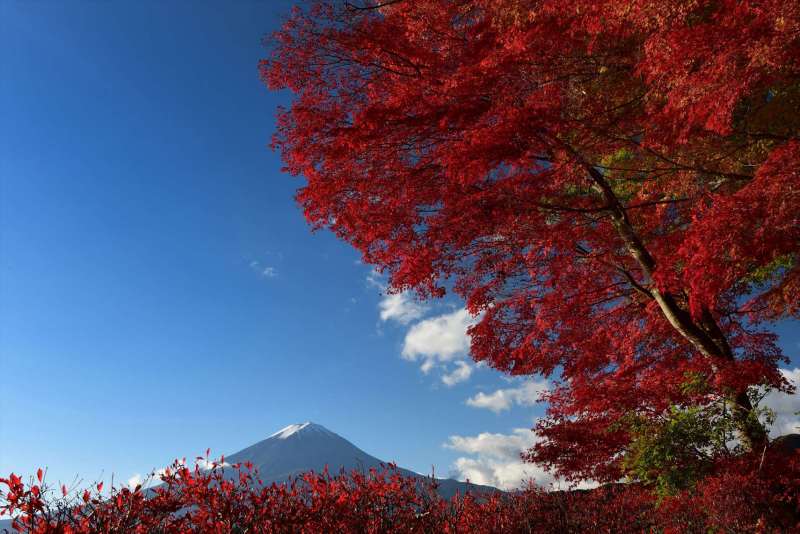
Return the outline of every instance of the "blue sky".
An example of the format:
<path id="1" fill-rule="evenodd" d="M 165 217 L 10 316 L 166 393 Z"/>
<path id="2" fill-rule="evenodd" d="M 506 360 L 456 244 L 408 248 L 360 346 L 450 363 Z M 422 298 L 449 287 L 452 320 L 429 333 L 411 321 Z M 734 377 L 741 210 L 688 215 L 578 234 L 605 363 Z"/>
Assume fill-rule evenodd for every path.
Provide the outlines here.
<path id="1" fill-rule="evenodd" d="M 507 381 L 489 369 L 475 369 L 467 380 L 457 333 L 465 325 L 456 300 L 421 306 L 402 298 L 384 299 L 377 281 L 355 252 L 326 232 L 311 234 L 292 198 L 301 182 L 281 174 L 278 156 L 268 149 L 276 105 L 289 101 L 286 94 L 270 93 L 258 80 L 256 64 L 265 55 L 260 38 L 276 28 L 291 3 L 275 1 L 189 2 L 4 2 L 0 3 L 0 320 L 0 473 L 29 473 L 47 465 L 51 480 L 115 478 L 123 480 L 184 455 L 232 453 L 291 423 L 312 420 L 336 431 L 373 455 L 421 472 L 486 474 L 509 459 L 497 452 L 507 443 L 526 445 L 528 438 L 513 429 L 529 427 L 542 408 L 522 405 L 535 387 Z M 800 338 L 796 322 L 779 326 L 783 346 L 796 362 Z M 499 413 L 465 403 L 470 398 L 497 407 L 505 400 L 511 407 Z"/>

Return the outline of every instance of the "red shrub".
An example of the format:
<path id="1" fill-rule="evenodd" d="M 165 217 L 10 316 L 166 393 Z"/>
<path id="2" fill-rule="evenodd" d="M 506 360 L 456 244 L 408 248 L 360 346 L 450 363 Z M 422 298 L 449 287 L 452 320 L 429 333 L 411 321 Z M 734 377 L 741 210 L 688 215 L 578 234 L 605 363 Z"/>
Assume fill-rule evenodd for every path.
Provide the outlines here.
<path id="1" fill-rule="evenodd" d="M 102 532 L 136 533 L 333 532 L 577 532 L 620 533 L 647 532 L 788 532 L 800 528 L 800 457 L 775 452 L 732 459 L 700 482 L 694 490 L 658 502 L 649 490 L 641 485 L 612 484 L 593 490 L 546 492 L 534 487 L 519 492 L 488 495 L 458 495 L 449 500 L 438 497 L 434 480 L 426 483 L 400 475 L 392 464 L 383 471 L 342 473 L 335 477 L 326 472 L 305 474 L 289 484 L 262 486 L 249 466 L 191 470 L 178 461 L 161 478 L 163 483 L 154 489 L 111 488 L 108 494 L 101 494 L 102 484 L 83 491 L 62 487 L 61 491 L 47 485 L 41 474 L 27 484 L 14 474 L 0 481 L 2 503 L 0 513 L 14 516 L 14 528 L 25 534 L 54 533 L 72 534 Z"/>

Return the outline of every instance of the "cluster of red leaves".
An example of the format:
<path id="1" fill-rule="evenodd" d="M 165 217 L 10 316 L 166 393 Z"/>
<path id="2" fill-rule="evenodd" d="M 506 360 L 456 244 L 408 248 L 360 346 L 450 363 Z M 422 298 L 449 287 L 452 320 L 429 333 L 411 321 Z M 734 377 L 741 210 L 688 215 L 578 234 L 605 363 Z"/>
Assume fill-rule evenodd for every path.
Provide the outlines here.
<path id="1" fill-rule="evenodd" d="M 270 87 L 294 92 L 291 108 L 280 111 L 275 141 L 289 172 L 308 180 L 298 197 L 312 226 L 328 228 L 363 252 L 364 260 L 389 274 L 393 290 L 417 289 L 425 297 L 455 290 L 480 319 L 471 331 L 473 357 L 510 374 L 541 374 L 558 379 L 533 457 L 568 476 L 611 481 L 621 476 L 616 461 L 630 439 L 618 422 L 631 412 L 644 417 L 663 413 L 672 405 L 697 405 L 722 396 L 733 400 L 747 442 L 762 442 L 765 432 L 747 425 L 748 388 L 763 385 L 788 390 L 777 368 L 784 357 L 768 329 L 770 321 L 800 314 L 800 2 L 780 0 L 423 0 L 382 2 L 328 0 L 295 11 L 273 39 L 270 57 L 262 63 L 262 76 Z M 702 376 L 710 388 L 701 395 L 686 392 L 686 376 Z M 592 443 L 590 455 L 580 441 Z"/>
<path id="2" fill-rule="evenodd" d="M 178 461 L 161 477 L 162 484 L 147 491 L 140 487 L 115 489 L 103 495 L 102 484 L 80 493 L 62 487 L 60 493 L 50 490 L 40 476 L 26 485 L 16 474 L 0 481 L 7 488 L 0 495 L 4 501 L 0 513 L 14 516 L 14 528 L 24 534 L 140 533 L 329 532 L 486 532 L 604 532 L 608 533 L 661 532 L 785 532 L 800 527 L 800 457 L 793 459 L 767 457 L 765 464 L 756 457 L 737 460 L 703 481 L 695 490 L 659 502 L 642 486 L 617 484 L 586 491 L 544 492 L 534 487 L 519 492 L 484 495 L 458 495 L 448 500 L 437 496 L 435 482 L 402 477 L 391 465 L 384 470 L 335 475 L 307 473 L 289 484 L 262 485 L 248 466 L 191 470 Z"/>

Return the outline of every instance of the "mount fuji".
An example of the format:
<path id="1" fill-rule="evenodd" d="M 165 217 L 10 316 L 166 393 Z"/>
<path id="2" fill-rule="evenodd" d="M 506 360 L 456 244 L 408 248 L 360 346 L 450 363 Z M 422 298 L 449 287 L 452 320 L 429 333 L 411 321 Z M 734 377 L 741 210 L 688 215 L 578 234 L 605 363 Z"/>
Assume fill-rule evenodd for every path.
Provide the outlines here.
<path id="1" fill-rule="evenodd" d="M 298 424 L 292 424 L 271 435 L 267 438 L 225 458 L 226 463 L 242 463 L 250 461 L 257 470 L 264 484 L 279 483 L 287 481 L 304 472 L 311 471 L 320 472 L 327 466 L 330 473 L 335 476 L 342 468 L 346 471 L 359 470 L 380 469 L 386 462 L 368 454 L 337 434 L 318 424 L 309 422 Z M 438 492 L 445 497 L 449 497 L 458 492 L 486 493 L 500 491 L 493 487 L 476 485 L 451 479 L 436 479 L 439 485 Z M 398 472 L 405 476 L 421 480 L 429 477 L 398 467 Z"/>

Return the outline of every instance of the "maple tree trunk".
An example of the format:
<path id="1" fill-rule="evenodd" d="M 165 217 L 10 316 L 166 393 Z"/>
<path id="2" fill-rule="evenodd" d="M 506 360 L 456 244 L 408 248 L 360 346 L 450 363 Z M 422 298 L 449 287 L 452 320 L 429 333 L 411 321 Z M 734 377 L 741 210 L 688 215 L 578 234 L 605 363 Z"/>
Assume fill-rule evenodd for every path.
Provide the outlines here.
<path id="1" fill-rule="evenodd" d="M 665 317 L 677 332 L 689 342 L 710 361 L 713 371 L 717 370 L 717 361 L 735 361 L 735 356 L 723 333 L 708 310 L 704 309 L 699 324 L 694 320 L 689 312 L 682 308 L 670 293 L 664 292 L 653 286 L 645 289 L 650 296 L 658 305 Z M 598 190 L 603 196 L 611 215 L 612 223 L 627 247 L 629 252 L 639 265 L 646 276 L 651 280 L 655 269 L 655 261 L 638 236 L 629 220 L 625 209 L 600 171 L 593 166 L 583 163 Z M 751 416 L 753 407 L 745 389 L 731 393 L 728 397 L 728 402 L 732 408 L 733 415 L 742 438 L 748 447 L 752 450 L 767 438 L 765 427 L 755 418 Z"/>

